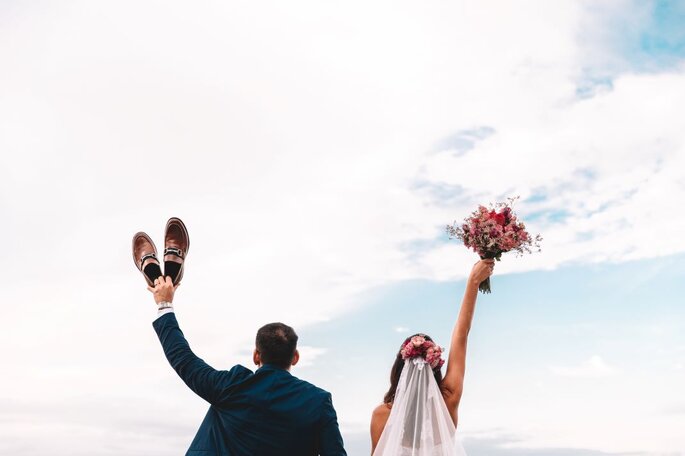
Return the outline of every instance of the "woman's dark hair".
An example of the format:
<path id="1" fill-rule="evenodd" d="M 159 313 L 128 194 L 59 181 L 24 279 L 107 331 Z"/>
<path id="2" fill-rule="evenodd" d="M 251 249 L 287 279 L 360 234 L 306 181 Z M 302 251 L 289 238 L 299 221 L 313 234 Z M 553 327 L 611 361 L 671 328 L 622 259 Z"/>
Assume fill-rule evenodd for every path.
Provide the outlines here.
<path id="1" fill-rule="evenodd" d="M 393 402 L 398 384 L 404 365 L 405 361 L 402 357 L 401 348 L 410 341 L 413 336 L 423 336 L 428 341 L 433 341 L 431 337 L 421 333 L 418 333 L 406 338 L 397 354 L 393 365 L 391 369 L 390 378 L 390 387 L 384 397 L 384 403 L 389 404 Z M 438 384 L 440 384 L 442 380 L 442 375 L 441 368 L 437 368 L 433 370 L 435 378 Z"/>

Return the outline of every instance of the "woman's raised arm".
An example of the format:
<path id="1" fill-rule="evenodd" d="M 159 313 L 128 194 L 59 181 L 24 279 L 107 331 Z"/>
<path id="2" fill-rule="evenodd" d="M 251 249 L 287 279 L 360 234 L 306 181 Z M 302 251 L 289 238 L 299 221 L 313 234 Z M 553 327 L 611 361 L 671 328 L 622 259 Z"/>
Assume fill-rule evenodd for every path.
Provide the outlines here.
<path id="1" fill-rule="evenodd" d="M 456 423 L 457 410 L 462 393 L 465 370 L 465 362 L 468 336 L 473 318 L 478 292 L 478 287 L 481 282 L 491 275 L 494 267 L 494 259 L 479 260 L 473 267 L 467 281 L 463 299 L 457 320 L 453 330 L 447 363 L 446 373 L 440 385 L 445 402 Z"/>

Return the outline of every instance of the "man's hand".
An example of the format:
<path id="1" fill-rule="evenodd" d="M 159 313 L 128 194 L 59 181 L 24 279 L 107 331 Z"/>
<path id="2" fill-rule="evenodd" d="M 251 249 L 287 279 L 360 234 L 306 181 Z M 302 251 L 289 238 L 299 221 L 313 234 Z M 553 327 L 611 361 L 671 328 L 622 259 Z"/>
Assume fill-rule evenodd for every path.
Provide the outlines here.
<path id="1" fill-rule="evenodd" d="M 153 287 L 148 286 L 147 289 L 153 293 L 154 299 L 157 304 L 164 302 L 172 303 L 175 291 L 180 285 L 180 283 L 174 286 L 172 280 L 169 276 L 163 277 L 165 278 L 159 277 L 154 282 L 155 286 Z"/>

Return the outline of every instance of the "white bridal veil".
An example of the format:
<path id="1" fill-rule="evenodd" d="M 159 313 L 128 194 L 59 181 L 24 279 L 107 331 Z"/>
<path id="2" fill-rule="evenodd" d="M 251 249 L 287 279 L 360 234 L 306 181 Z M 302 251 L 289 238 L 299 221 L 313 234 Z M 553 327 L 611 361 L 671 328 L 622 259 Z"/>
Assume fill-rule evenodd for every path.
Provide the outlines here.
<path id="1" fill-rule="evenodd" d="M 430 365 L 421 357 L 406 360 L 398 384 L 390 415 L 374 452 L 372 456 L 467 456 L 456 436 L 454 423 L 448 411 Z"/>

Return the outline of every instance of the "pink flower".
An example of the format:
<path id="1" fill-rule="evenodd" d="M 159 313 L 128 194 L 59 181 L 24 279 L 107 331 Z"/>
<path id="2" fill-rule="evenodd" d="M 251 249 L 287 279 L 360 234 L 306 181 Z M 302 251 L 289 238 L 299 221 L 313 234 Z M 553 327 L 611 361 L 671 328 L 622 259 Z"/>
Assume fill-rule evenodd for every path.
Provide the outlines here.
<path id="1" fill-rule="evenodd" d="M 412 337 L 411 341 L 415 347 L 419 347 L 423 345 L 426 340 L 425 339 L 423 336 L 415 336 L 413 337 Z"/>
<path id="2" fill-rule="evenodd" d="M 424 336 L 414 336 L 402 346 L 400 353 L 402 358 L 406 360 L 421 357 L 434 369 L 441 367 L 444 363 L 441 356 L 443 349 L 435 344 L 433 341 L 426 340 Z"/>

